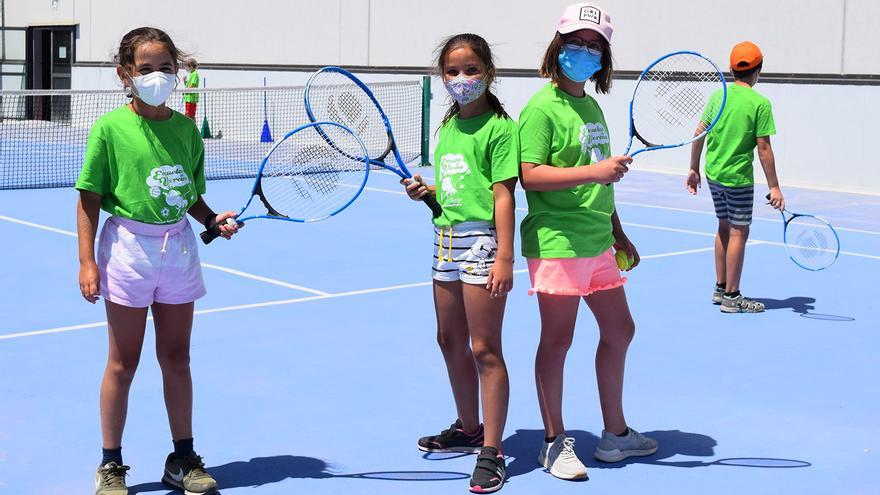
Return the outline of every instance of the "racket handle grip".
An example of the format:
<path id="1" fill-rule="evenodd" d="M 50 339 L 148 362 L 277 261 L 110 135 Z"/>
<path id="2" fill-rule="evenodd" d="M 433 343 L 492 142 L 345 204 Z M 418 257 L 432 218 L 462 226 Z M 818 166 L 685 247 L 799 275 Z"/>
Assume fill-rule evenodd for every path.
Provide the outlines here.
<path id="1" fill-rule="evenodd" d="M 221 235 L 220 228 L 219 230 L 219 224 L 214 226 L 210 229 L 204 231 L 199 235 L 204 244 L 209 244 L 215 239 Z"/>
<path id="2" fill-rule="evenodd" d="M 443 212 L 442 208 L 437 201 L 435 196 L 429 193 L 424 195 L 422 199 L 427 206 L 431 209 L 433 218 L 437 218 L 441 216 Z"/>
<path id="3" fill-rule="evenodd" d="M 204 244 L 210 244 L 213 240 L 222 235 L 220 227 L 223 223 L 217 223 L 209 229 L 204 231 L 199 235 Z M 236 223 L 234 219 L 230 218 L 225 222 L 231 225 Z"/>

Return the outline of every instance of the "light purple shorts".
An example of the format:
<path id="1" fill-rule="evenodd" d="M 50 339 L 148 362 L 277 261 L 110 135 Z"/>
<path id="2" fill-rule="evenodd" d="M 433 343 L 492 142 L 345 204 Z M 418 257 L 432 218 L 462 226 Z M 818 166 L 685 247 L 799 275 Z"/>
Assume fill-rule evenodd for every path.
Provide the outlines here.
<path id="1" fill-rule="evenodd" d="M 150 306 L 154 302 L 169 304 L 182 304 L 192 302 L 206 294 L 195 236 L 186 217 L 175 224 L 165 225 L 146 224 L 114 215 L 106 221 L 100 233 L 97 257 L 100 276 L 100 295 L 107 300 L 125 306 L 138 308 Z"/>

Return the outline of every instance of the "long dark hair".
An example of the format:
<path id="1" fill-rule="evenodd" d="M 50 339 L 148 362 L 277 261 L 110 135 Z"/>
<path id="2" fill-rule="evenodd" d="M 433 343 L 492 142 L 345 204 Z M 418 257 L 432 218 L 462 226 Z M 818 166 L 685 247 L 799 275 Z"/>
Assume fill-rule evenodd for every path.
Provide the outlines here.
<path id="1" fill-rule="evenodd" d="M 480 36 L 469 32 L 452 36 L 443 41 L 438 48 L 435 63 L 435 69 L 442 79 L 445 73 L 445 64 L 448 54 L 456 49 L 464 47 L 470 48 L 484 64 L 486 68 L 485 82 L 487 87 L 486 94 L 488 102 L 495 114 L 501 117 L 510 118 L 500 101 L 491 91 L 491 86 L 495 79 L 496 69 L 489 44 Z M 441 122 L 441 127 L 460 112 L 460 105 L 454 99 Z"/>
<path id="2" fill-rule="evenodd" d="M 565 77 L 559 65 L 558 58 L 564 44 L 562 36 L 557 32 L 547 49 L 544 55 L 540 71 L 541 77 L 550 78 L 554 83 L 558 84 L 561 78 Z M 606 39 L 600 36 L 599 41 L 603 48 L 602 52 L 601 61 L 602 68 L 589 79 L 594 82 L 597 93 L 609 93 L 612 85 L 613 69 L 613 59 L 610 45 Z"/>

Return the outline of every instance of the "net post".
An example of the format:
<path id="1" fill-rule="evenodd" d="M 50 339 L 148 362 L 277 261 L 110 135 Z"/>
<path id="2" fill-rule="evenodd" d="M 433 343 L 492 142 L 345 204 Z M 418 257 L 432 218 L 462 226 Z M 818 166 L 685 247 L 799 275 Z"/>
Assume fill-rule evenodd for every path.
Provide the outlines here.
<path id="1" fill-rule="evenodd" d="M 429 158 L 430 130 L 430 112 L 431 90 L 431 76 L 423 76 L 422 81 L 422 97 L 421 126 L 421 147 L 420 154 L 421 158 L 420 163 L 421 166 L 430 166 Z"/>

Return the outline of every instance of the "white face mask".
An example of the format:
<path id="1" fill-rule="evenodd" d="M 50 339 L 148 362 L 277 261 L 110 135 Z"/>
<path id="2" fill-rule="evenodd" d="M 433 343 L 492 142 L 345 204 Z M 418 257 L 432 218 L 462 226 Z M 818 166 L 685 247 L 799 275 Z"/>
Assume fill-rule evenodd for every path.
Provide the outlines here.
<path id="1" fill-rule="evenodd" d="M 155 71 L 148 74 L 131 78 L 133 85 L 134 95 L 150 106 L 160 106 L 168 99 L 173 91 L 176 87 L 178 81 L 176 75 L 172 74 L 168 74 L 160 71 Z"/>

